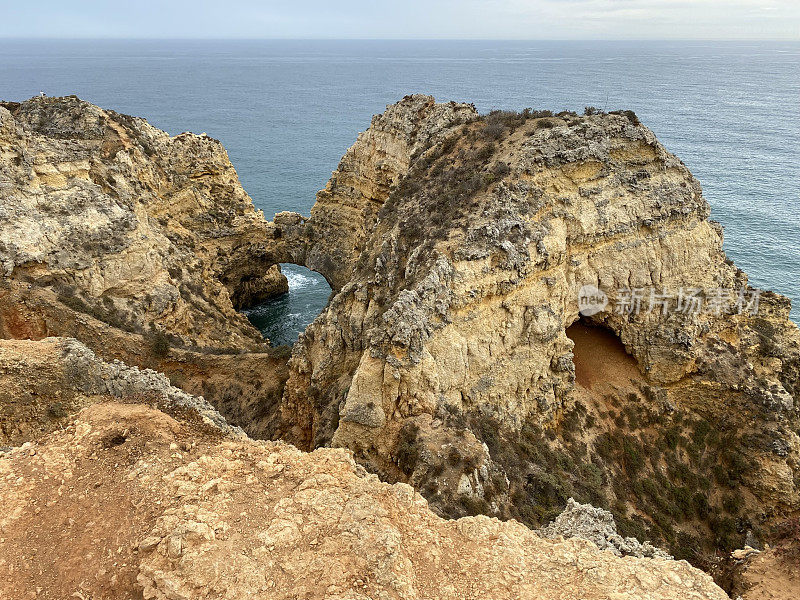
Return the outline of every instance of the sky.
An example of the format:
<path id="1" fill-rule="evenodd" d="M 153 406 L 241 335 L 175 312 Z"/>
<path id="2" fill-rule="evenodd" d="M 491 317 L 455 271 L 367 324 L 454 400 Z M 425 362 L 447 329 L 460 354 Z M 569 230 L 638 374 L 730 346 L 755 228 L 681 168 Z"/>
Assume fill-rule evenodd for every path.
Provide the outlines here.
<path id="1" fill-rule="evenodd" d="M 135 0 L 126 2 L 91 0 L 37 0 L 33 2 L 0 0 L 0 37 L 79 38 L 252 38 L 526 39 L 767 39 L 800 40 L 800 0 L 392 0 L 301 0 L 285 1 L 227 0 Z"/>

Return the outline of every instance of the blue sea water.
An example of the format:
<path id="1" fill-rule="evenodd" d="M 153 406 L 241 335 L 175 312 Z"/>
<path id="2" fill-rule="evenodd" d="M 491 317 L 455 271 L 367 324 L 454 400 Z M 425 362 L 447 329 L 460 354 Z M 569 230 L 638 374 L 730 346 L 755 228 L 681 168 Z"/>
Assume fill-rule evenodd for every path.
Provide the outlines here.
<path id="1" fill-rule="evenodd" d="M 267 336 L 273 346 L 293 344 L 311 321 L 320 313 L 327 303 L 331 290 L 325 279 L 320 275 L 306 268 L 291 264 L 281 264 L 282 271 L 287 278 L 290 292 L 265 303 L 244 311 L 250 322 Z"/>
<path id="2" fill-rule="evenodd" d="M 0 40 L 0 99 L 21 100 L 44 90 L 49 95 L 75 94 L 101 106 L 142 117 L 173 134 L 185 131 L 204 132 L 223 141 L 247 191 L 269 219 L 279 210 L 308 211 L 347 147 L 385 106 L 412 92 L 428 93 L 440 100 L 473 101 L 479 110 L 532 108 L 582 111 L 585 106 L 634 110 L 672 152 L 678 155 L 702 183 L 714 217 L 725 226 L 726 251 L 750 276 L 751 284 L 785 294 L 793 299 L 793 319 L 800 319 L 800 117 L 800 42 L 534 42 L 454 41 L 82 41 Z M 289 343 L 324 306 L 330 291 L 318 275 L 292 268 L 289 296 L 250 314 L 270 337 Z"/>

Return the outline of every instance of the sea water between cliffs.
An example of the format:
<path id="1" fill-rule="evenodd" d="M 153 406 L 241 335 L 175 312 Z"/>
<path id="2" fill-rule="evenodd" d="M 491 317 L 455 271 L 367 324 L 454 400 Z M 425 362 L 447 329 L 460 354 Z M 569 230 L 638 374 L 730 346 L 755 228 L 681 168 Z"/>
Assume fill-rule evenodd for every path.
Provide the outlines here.
<path id="1" fill-rule="evenodd" d="M 277 211 L 290 210 L 308 214 L 317 190 L 323 188 L 343 152 L 385 106 L 412 92 L 432 94 L 439 100 L 474 101 L 479 111 L 525 108 L 582 111 L 587 105 L 603 109 L 633 109 L 669 150 L 681 158 L 701 182 L 714 218 L 725 226 L 725 250 L 750 277 L 751 284 L 785 294 L 793 300 L 792 319 L 800 321 L 800 159 L 800 42 L 538 42 L 454 41 L 305 41 L 1 40 L 0 45 L 0 99 L 21 100 L 45 91 L 49 96 L 74 94 L 101 106 L 145 118 L 174 135 L 183 131 L 205 132 L 223 142 L 247 192 L 269 220 Z M 247 312 L 252 322 L 276 344 L 291 344 L 328 301 L 330 290 L 323 277 L 297 266 L 287 265 L 290 293 Z"/>

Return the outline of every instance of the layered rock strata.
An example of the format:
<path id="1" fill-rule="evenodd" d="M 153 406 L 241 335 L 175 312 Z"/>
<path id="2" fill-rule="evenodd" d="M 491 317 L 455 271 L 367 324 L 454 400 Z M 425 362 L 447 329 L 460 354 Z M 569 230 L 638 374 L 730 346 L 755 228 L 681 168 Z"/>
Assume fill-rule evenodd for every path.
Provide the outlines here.
<path id="1" fill-rule="evenodd" d="M 722 228 L 712 221 L 698 181 L 631 113 L 494 113 L 480 118 L 470 105 L 435 104 L 432 98 L 414 95 L 386 109 L 346 154 L 308 218 L 278 214 L 272 232 L 276 253 L 322 272 L 337 293 L 294 348 L 290 375 L 282 402 L 282 435 L 305 449 L 329 445 L 351 448 L 360 462 L 386 479 L 412 482 L 446 515 L 480 512 L 515 517 L 537 526 L 572 495 L 612 509 L 626 530 L 692 549 L 739 545 L 747 532 L 760 531 L 774 515 L 800 508 L 798 481 L 798 329 L 789 319 L 788 299 L 748 287 L 747 278 L 722 252 Z M 587 284 L 606 293 L 608 309 L 580 319 L 578 291 Z M 688 296 L 703 310 L 687 310 Z"/>
<path id="2" fill-rule="evenodd" d="M 140 119 L 105 110 L 73 97 L 32 99 L 21 103 L 0 102 L 0 338 L 39 340 L 52 335 L 79 339 L 104 359 L 156 369 L 192 393 L 204 395 L 236 423 L 254 424 L 250 433 L 264 435 L 288 374 L 285 354 L 274 350 L 237 310 L 287 291 L 287 283 L 268 248 L 270 224 L 254 208 L 220 142 L 207 136 L 187 133 L 171 136 Z"/>
<path id="3" fill-rule="evenodd" d="M 282 212 L 269 223 L 253 208 L 220 144 L 206 136 L 168 135 L 137 119 L 100 109 L 75 98 L 40 99 L 0 105 L 0 337 L 39 340 L 53 335 L 77 338 L 102 359 L 157 369 L 188 393 L 202 395 L 237 425 L 260 437 L 281 437 L 306 450 L 333 445 L 351 449 L 359 463 L 386 481 L 411 483 L 441 515 L 489 514 L 538 527 L 557 515 L 572 497 L 612 512 L 622 536 L 649 539 L 699 563 L 710 553 L 769 538 L 771 523 L 800 509 L 797 395 L 800 339 L 784 297 L 754 291 L 722 250 L 722 228 L 712 221 L 698 182 L 632 113 L 497 112 L 481 117 L 470 104 L 437 104 L 429 96 L 409 96 L 377 117 L 346 154 L 308 217 Z M 286 353 L 268 347 L 237 309 L 286 289 L 277 263 L 302 264 L 323 274 L 335 291 L 327 307 L 295 344 L 288 366 Z M 588 284 L 604 293 L 609 308 L 580 317 L 580 289 Z M 6 425 L 6 437 L 29 435 Z M 686 310 L 689 300 L 704 310 Z"/>
<path id="4" fill-rule="evenodd" d="M 107 111 L 73 97 L 61 98 L 35 98 L 25 102 L 0 104 L 0 259 L 4 283 L 17 282 L 54 289 L 65 308 L 96 314 L 126 330 L 141 332 L 154 328 L 191 347 L 257 349 L 261 346 L 260 336 L 236 310 L 287 290 L 285 279 L 264 252 L 266 222 L 242 188 L 222 145 L 211 137 L 186 133 L 173 137 L 149 125 L 145 120 Z M 14 326 L 5 315 L 5 332 Z"/>

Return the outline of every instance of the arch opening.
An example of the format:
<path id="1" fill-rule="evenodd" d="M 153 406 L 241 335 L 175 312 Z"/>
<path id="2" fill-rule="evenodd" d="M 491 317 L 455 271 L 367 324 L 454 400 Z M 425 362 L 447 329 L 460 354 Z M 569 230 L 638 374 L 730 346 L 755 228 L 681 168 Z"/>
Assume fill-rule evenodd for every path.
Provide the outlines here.
<path id="1" fill-rule="evenodd" d="M 280 263 L 281 271 L 287 279 L 289 288 L 288 292 L 242 311 L 252 324 L 269 340 L 272 346 L 293 345 L 299 336 L 327 305 L 331 294 L 331 288 L 324 276 L 305 267 L 289 263 Z"/>

